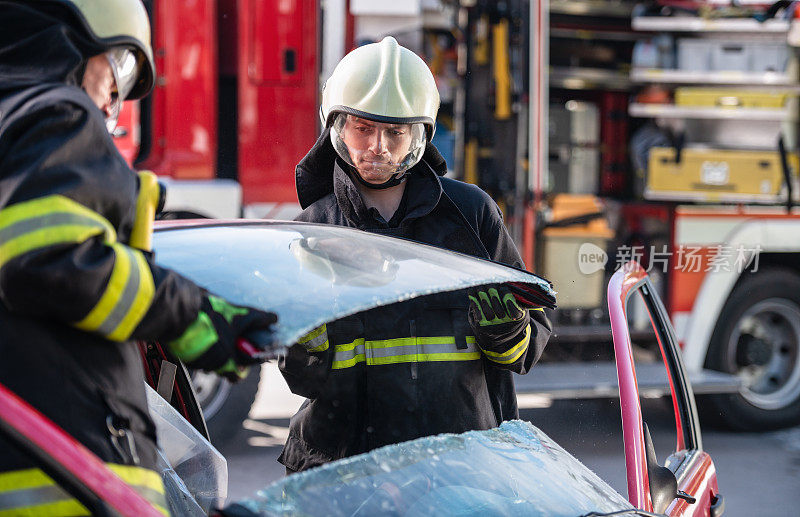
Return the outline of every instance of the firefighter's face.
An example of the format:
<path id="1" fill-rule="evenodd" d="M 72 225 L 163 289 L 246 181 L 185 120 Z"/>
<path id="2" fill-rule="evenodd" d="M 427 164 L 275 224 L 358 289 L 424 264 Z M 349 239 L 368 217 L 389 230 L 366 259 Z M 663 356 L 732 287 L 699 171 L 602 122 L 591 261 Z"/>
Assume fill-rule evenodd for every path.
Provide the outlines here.
<path id="1" fill-rule="evenodd" d="M 82 86 L 91 99 L 95 104 L 103 113 L 105 118 L 110 118 L 113 114 L 113 106 L 115 102 L 116 86 L 114 75 L 108 59 L 104 54 L 100 54 L 89 59 L 86 68 L 83 79 Z"/>
<path id="2" fill-rule="evenodd" d="M 342 138 L 348 149 L 352 162 L 363 180 L 369 183 L 381 184 L 389 180 L 396 173 L 398 166 L 409 152 L 412 141 L 411 124 L 396 124 L 376 122 L 348 115 L 342 133 Z"/>

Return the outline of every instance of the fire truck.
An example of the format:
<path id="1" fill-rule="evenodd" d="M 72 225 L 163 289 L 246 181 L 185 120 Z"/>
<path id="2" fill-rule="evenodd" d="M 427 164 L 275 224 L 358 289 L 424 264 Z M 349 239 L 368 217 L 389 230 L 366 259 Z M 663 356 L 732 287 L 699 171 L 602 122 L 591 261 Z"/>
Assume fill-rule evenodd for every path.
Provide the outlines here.
<path id="1" fill-rule="evenodd" d="M 520 397 L 603 397 L 617 389 L 609 354 L 610 333 L 603 288 L 618 265 L 633 257 L 647 268 L 670 312 L 693 383 L 707 416 L 734 428 L 756 430 L 800 424 L 800 219 L 797 172 L 799 75 L 795 47 L 800 30 L 790 9 L 771 9 L 769 3 L 741 1 L 655 1 L 639 7 L 629 0 L 411 0 L 404 2 L 353 0 L 180 0 L 149 0 L 158 78 L 153 95 L 138 104 L 129 103 L 116 135 L 120 148 L 135 167 L 154 170 L 168 185 L 167 212 L 174 216 L 291 218 L 300 211 L 294 188 L 294 167 L 319 135 L 318 98 L 320 85 L 349 48 L 390 34 L 427 59 L 443 97 L 435 138 L 453 176 L 479 185 L 496 199 L 529 267 L 554 282 L 559 298 L 553 342 L 534 374 L 516 379 Z M 655 397 L 669 392 L 665 379 L 648 376 L 646 368 L 638 367 L 641 394 Z M 641 319 L 634 339 L 644 359 L 658 344 L 648 320 Z M 591 377 L 575 376 L 574 361 L 597 361 Z"/>

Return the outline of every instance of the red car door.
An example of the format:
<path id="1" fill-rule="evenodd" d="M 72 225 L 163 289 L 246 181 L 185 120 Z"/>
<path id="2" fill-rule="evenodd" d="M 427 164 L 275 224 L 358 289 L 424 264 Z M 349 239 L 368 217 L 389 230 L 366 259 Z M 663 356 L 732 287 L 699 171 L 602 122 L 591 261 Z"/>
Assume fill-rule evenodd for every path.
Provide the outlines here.
<path id="1" fill-rule="evenodd" d="M 723 514 L 724 502 L 718 490 L 715 466 L 710 456 L 703 449 L 699 422 L 693 393 L 681 357 L 675 334 L 664 307 L 644 269 L 637 262 L 630 262 L 613 274 L 608 287 L 608 303 L 612 329 L 619 387 L 629 501 L 639 509 L 674 516 L 718 516 Z M 675 450 L 670 456 L 673 460 L 662 466 L 658 464 L 650 435 L 643 418 L 629 324 L 629 302 L 639 295 L 653 328 L 671 392 L 677 435 Z"/>

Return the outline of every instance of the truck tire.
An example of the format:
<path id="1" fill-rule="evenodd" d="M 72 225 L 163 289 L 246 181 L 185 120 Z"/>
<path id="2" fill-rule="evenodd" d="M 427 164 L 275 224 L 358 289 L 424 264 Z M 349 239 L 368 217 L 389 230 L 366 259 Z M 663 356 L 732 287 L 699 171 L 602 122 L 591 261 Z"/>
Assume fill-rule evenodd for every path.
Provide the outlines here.
<path id="1" fill-rule="evenodd" d="M 749 273 L 734 289 L 721 312 L 710 341 L 706 364 L 708 368 L 737 375 L 744 383 L 739 393 L 710 395 L 700 399 L 704 416 L 731 429 L 746 431 L 759 431 L 788 427 L 800 423 L 800 276 L 794 270 L 783 268 L 769 268 L 756 273 Z"/>
<path id="2" fill-rule="evenodd" d="M 250 366 L 247 377 L 234 384 L 212 373 L 193 371 L 191 375 L 194 388 L 205 418 L 212 444 L 219 448 L 229 443 L 239 432 L 256 398 L 261 374 L 261 365 Z"/>

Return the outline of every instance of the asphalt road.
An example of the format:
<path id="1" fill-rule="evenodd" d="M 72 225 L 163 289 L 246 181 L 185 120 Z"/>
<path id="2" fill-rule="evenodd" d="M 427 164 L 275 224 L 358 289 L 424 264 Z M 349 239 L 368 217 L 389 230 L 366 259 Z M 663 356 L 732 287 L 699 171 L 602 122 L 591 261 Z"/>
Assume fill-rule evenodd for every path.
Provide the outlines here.
<path id="1" fill-rule="evenodd" d="M 800 515 L 800 427 L 788 430 L 764 433 L 734 433 L 712 429 L 703 429 L 704 448 L 713 458 L 717 468 L 720 491 L 726 501 L 726 517 L 795 517 Z M 625 472 L 620 425 L 619 404 L 611 400 L 557 401 L 551 404 L 545 400 L 528 399 L 527 404 L 541 407 L 521 410 L 521 418 L 530 421 L 540 428 L 622 494 L 626 494 Z M 300 400 L 288 393 L 273 370 L 265 369 L 258 400 L 236 440 L 220 449 L 228 459 L 230 481 L 229 500 L 243 498 L 282 476 L 283 468 L 276 460 L 288 430 L 288 418 Z M 671 407 L 662 399 L 646 401 L 642 410 L 649 424 L 659 459 L 663 461 L 675 445 L 675 433 Z"/>

